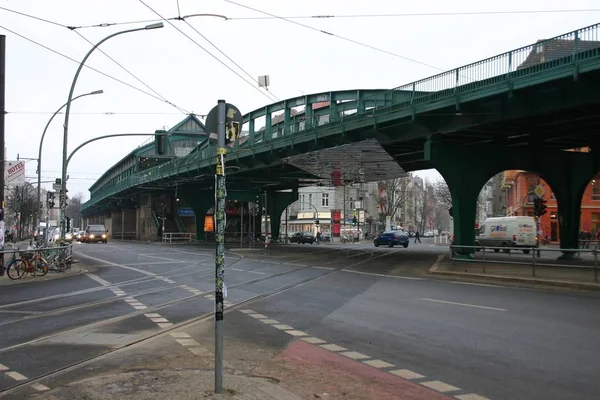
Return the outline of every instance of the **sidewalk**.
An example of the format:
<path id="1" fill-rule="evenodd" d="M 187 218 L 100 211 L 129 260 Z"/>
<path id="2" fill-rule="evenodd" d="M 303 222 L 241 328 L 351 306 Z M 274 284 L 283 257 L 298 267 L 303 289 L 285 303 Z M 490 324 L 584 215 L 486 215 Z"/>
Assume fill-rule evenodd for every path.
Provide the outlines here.
<path id="1" fill-rule="evenodd" d="M 528 265 L 474 262 L 449 261 L 447 255 L 430 268 L 430 273 L 434 275 L 491 280 L 529 284 L 545 285 L 587 290 L 600 290 L 600 269 L 598 273 L 599 282 L 595 282 L 595 273 L 593 268 L 537 266 Z"/>
<path id="2" fill-rule="evenodd" d="M 442 400 L 450 398 L 431 389 L 366 364 L 341 355 L 269 327 L 241 312 L 235 311 L 226 314 L 224 345 L 224 393 L 214 395 L 214 326 L 212 321 L 200 322 L 120 350 L 95 362 L 48 379 L 43 379 L 38 383 L 50 389 L 38 394 L 35 398 L 47 400 L 69 400 L 73 399 L 102 400 L 114 399 L 127 400 L 171 399 L 182 400 L 210 399 L 247 400 L 290 400 L 313 399 L 342 400 Z M 273 334 L 267 334 L 266 329 L 273 329 Z"/>

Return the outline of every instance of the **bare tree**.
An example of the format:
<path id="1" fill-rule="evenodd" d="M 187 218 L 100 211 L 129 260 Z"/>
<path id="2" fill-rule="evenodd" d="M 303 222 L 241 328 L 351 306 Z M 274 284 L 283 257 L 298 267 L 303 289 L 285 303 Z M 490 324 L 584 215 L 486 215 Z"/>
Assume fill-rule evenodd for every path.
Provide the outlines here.
<path id="1" fill-rule="evenodd" d="M 67 207 L 65 212 L 66 216 L 71 219 L 71 227 L 77 227 L 81 228 L 81 207 L 83 196 L 82 192 L 77 194 L 69 198 Z"/>
<path id="2" fill-rule="evenodd" d="M 449 188 L 447 184 L 443 179 L 438 179 L 434 184 L 434 193 L 436 200 L 440 205 L 446 207 L 448 210 L 452 205 L 452 197 Z"/>
<path id="3" fill-rule="evenodd" d="M 416 195 L 416 199 L 415 206 L 416 210 L 415 217 L 415 221 L 417 225 L 417 230 L 422 233 L 426 230 L 426 225 L 430 215 L 432 207 L 430 203 L 432 199 L 431 192 L 433 192 L 426 187 L 419 189 Z"/>
<path id="4" fill-rule="evenodd" d="M 393 222 L 397 213 L 401 206 L 403 206 L 409 198 L 410 194 L 408 189 L 412 179 L 410 174 L 405 177 L 397 178 L 378 182 L 379 195 L 378 202 L 380 213 L 380 223 L 385 224 L 386 217 L 390 217 Z"/>
<path id="5" fill-rule="evenodd" d="M 33 230 L 33 217 L 36 212 L 37 206 L 37 197 L 35 188 L 30 183 L 25 183 L 24 185 L 18 186 L 10 190 L 7 196 L 8 201 L 7 202 L 8 210 L 11 211 L 17 226 L 17 236 L 20 238 L 27 236 L 26 232 Z"/>

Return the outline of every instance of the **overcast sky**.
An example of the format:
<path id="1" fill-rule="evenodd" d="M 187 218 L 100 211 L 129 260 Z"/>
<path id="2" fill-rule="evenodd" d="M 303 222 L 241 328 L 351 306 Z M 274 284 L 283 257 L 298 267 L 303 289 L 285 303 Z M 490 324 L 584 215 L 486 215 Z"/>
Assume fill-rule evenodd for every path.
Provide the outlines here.
<path id="1" fill-rule="evenodd" d="M 597 22 L 600 16 L 599 0 L 506 0 L 502 2 L 487 2 L 472 0 L 422 0 L 418 2 L 391 0 L 350 1 L 346 0 L 237 0 L 246 5 L 279 16 L 349 15 L 409 13 L 429 14 L 543 10 L 587 9 L 587 12 L 537 13 L 513 13 L 477 15 L 433 15 L 357 18 L 292 19 L 316 30 L 278 19 L 235 19 L 266 15 L 220 0 L 179 0 L 180 16 L 214 12 L 234 19 L 196 17 L 165 24 L 163 29 L 137 32 L 115 37 L 101 46 L 102 50 L 151 88 L 145 86 L 97 50 L 86 64 L 151 94 L 146 94 L 85 68 L 76 84 L 75 95 L 103 88 L 105 94 L 81 98 L 73 104 L 70 125 L 69 150 L 92 137 L 115 133 L 150 133 L 162 128 L 170 128 L 185 117 L 185 111 L 206 115 L 221 97 L 245 113 L 272 103 L 267 94 L 241 79 L 193 42 L 191 38 L 246 78 L 269 75 L 271 82 L 270 93 L 281 99 L 312 93 L 345 89 L 391 88 Z M 144 26 L 145 22 L 126 25 L 70 29 L 0 9 L 0 34 L 7 35 L 6 142 L 9 159 L 37 157 L 40 135 L 52 113 L 66 102 L 77 64 L 91 47 L 80 35 L 93 42 L 119 30 Z M 0 0 L 0 6 L 68 26 L 83 26 L 109 23 L 161 19 L 139 0 Z M 89 186 L 108 168 L 146 139 L 139 137 L 106 139 L 78 151 L 69 167 L 69 190 L 71 195 L 81 191 L 89 199 Z M 48 130 L 43 151 L 43 181 L 60 177 L 63 115 L 58 115 Z M 177 0 L 142 0 L 165 18 L 178 16 Z M 193 27 L 250 74 L 243 73 L 191 28 Z M 73 62 L 20 37 L 16 33 L 78 60 Z M 27 176 L 35 178 L 36 165 L 34 161 L 27 163 Z M 389 54 L 344 40 L 339 37 L 351 39 L 394 54 Z M 419 174 L 432 178 L 438 175 L 434 170 Z M 322 34 L 319 29 L 336 35 Z M 183 112 L 167 103 L 176 104 Z"/>

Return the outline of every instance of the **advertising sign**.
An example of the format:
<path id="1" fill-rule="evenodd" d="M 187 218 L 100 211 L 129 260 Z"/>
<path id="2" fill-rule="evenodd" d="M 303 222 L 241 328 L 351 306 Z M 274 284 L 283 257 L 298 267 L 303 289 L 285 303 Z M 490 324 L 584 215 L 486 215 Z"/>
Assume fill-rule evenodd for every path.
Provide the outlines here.
<path id="1" fill-rule="evenodd" d="M 337 237 L 339 237 L 341 228 L 340 226 L 341 214 L 341 210 L 332 210 L 331 213 L 331 219 L 332 223 L 331 226 L 331 230 L 332 236 Z"/>
<path id="2" fill-rule="evenodd" d="M 5 181 L 7 186 L 9 187 L 22 186 L 25 182 L 25 161 L 7 161 L 5 171 Z"/>

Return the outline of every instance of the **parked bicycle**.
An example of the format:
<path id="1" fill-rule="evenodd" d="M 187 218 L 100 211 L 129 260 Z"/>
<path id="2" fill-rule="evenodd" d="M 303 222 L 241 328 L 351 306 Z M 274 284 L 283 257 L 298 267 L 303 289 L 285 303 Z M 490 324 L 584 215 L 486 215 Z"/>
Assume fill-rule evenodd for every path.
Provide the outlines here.
<path id="1" fill-rule="evenodd" d="M 8 277 L 12 280 L 20 279 L 27 274 L 31 274 L 33 276 L 44 276 L 48 273 L 49 269 L 47 262 L 42 258 L 41 253 L 35 251 L 35 249 L 29 249 L 22 253 L 18 253 L 19 248 L 13 248 L 14 251 L 6 270 Z M 19 254 L 19 258 L 17 258 L 17 254 Z"/>

